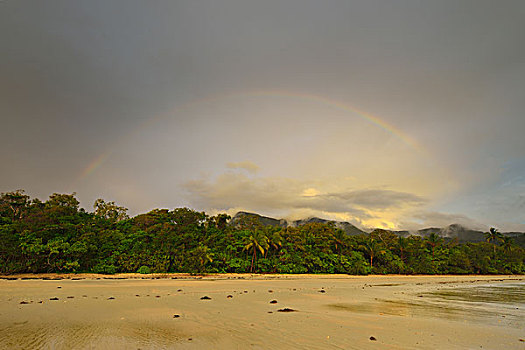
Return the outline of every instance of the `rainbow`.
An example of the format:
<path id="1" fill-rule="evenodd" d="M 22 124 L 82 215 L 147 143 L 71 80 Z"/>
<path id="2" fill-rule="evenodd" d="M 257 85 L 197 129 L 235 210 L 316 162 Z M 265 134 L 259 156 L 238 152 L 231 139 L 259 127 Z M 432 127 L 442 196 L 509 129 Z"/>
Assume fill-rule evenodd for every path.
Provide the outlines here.
<path id="1" fill-rule="evenodd" d="M 319 103 L 341 111 L 352 113 L 373 124 L 393 135 L 418 153 L 423 155 L 427 155 L 426 151 L 419 143 L 399 129 L 391 124 L 372 114 L 364 111 L 349 104 L 322 96 L 306 93 L 293 92 L 284 90 L 257 90 L 245 92 L 237 92 L 209 97 L 195 100 L 178 107 L 165 114 L 150 118 L 142 123 L 131 132 L 119 138 L 113 147 L 94 158 L 81 172 L 74 182 L 76 184 L 89 176 L 104 164 L 113 152 L 113 148 L 123 139 L 137 134 L 141 131 L 153 125 L 174 115 L 206 103 L 211 103 L 237 97 L 255 97 L 259 96 L 270 97 L 290 97 Z"/>

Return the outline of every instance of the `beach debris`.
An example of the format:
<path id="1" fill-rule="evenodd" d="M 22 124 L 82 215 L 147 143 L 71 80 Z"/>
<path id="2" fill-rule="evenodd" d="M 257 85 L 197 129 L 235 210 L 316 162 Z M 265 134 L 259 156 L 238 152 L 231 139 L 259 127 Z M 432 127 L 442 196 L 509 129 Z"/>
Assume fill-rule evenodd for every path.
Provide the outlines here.
<path id="1" fill-rule="evenodd" d="M 317 292 L 321 293 L 325 293 L 327 292 L 323 289 L 322 289 Z"/>
<path id="2" fill-rule="evenodd" d="M 294 312 L 298 311 L 290 308 L 282 308 L 284 309 L 279 309 L 276 311 L 281 312 Z"/>
<path id="3" fill-rule="evenodd" d="M 159 295 L 154 296 L 157 298 L 158 298 L 162 297 Z"/>
<path id="4" fill-rule="evenodd" d="M 525 339 L 521 338 L 518 340 L 521 342 L 525 342 Z"/>
<path id="5" fill-rule="evenodd" d="M 138 294 L 134 295 L 137 297 L 140 297 L 140 295 Z"/>
<path id="6" fill-rule="evenodd" d="M 18 304 L 28 304 L 31 302 L 26 301 L 22 301 Z"/>
<path id="7" fill-rule="evenodd" d="M 82 297 L 89 297 L 86 295 L 82 295 Z"/>
<path id="8" fill-rule="evenodd" d="M 268 303 L 273 304 L 279 303 L 276 301 L 278 300 L 272 300 Z"/>
<path id="9" fill-rule="evenodd" d="M 67 296 L 68 299 L 70 299 L 74 298 L 74 296 Z"/>
<path id="10" fill-rule="evenodd" d="M 48 300 L 50 300 L 55 301 L 60 299 L 57 297 L 53 297 Z"/>
<path id="11" fill-rule="evenodd" d="M 273 293 L 273 290 L 268 290 L 269 293 Z"/>
<path id="12" fill-rule="evenodd" d="M 178 289 L 177 292 L 182 292 L 183 290 L 182 289 Z"/>
<path id="13" fill-rule="evenodd" d="M 268 313 L 273 313 L 273 311 L 268 311 Z"/>
<path id="14" fill-rule="evenodd" d="M 369 340 L 373 341 L 377 341 L 377 340 L 374 336 L 370 336 Z"/>
<path id="15" fill-rule="evenodd" d="M 173 318 L 178 318 L 181 316 L 179 314 L 175 314 L 174 313 Z"/>
<path id="16" fill-rule="evenodd" d="M 62 287 L 61 286 L 57 286 L 57 289 L 61 289 Z"/>
<path id="17" fill-rule="evenodd" d="M 233 298 L 233 295 L 227 295 L 227 298 Z"/>
<path id="18" fill-rule="evenodd" d="M 113 300 L 116 298 L 112 296 L 107 299 L 109 300 Z"/>
<path id="19" fill-rule="evenodd" d="M 211 300 L 211 298 L 207 296 L 204 296 L 199 299 L 201 300 Z"/>
<path id="20" fill-rule="evenodd" d="M 248 293 L 248 291 L 246 290 L 244 290 L 244 293 Z"/>
<path id="21" fill-rule="evenodd" d="M 43 304 L 43 301 L 41 300 L 37 302 L 40 304 Z"/>

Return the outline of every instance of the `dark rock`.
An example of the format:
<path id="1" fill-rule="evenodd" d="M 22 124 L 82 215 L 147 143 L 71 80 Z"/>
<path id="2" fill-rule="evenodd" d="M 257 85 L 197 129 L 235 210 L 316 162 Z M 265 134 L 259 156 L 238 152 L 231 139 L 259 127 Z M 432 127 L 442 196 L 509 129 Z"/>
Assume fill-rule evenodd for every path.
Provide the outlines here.
<path id="1" fill-rule="evenodd" d="M 227 295 L 227 298 L 233 298 L 233 295 Z"/>
<path id="2" fill-rule="evenodd" d="M 113 300 L 116 298 L 114 297 L 109 297 L 108 300 Z"/>
<path id="3" fill-rule="evenodd" d="M 326 291 L 324 290 L 319 290 L 319 293 L 326 293 Z"/>
<path id="4" fill-rule="evenodd" d="M 22 301 L 18 304 L 28 304 L 30 303 L 26 301 Z"/>
<path id="5" fill-rule="evenodd" d="M 67 296 L 68 299 L 72 299 L 75 297 L 73 296 Z"/>
<path id="6" fill-rule="evenodd" d="M 178 318 L 181 316 L 179 314 L 175 314 L 174 313 L 173 318 Z"/>
<path id="7" fill-rule="evenodd" d="M 201 300 L 211 300 L 211 298 L 207 296 L 204 296 L 199 299 Z"/>
<path id="8" fill-rule="evenodd" d="M 298 311 L 290 308 L 282 308 L 284 309 L 279 309 L 276 311 L 281 312 L 294 312 Z"/>
<path id="9" fill-rule="evenodd" d="M 50 300 L 52 300 L 55 301 L 60 299 L 57 297 L 53 297 L 53 298 L 48 299 Z"/>
<path id="10" fill-rule="evenodd" d="M 373 336 L 372 335 L 369 339 L 372 341 L 377 341 L 377 339 Z"/>
<path id="11" fill-rule="evenodd" d="M 278 300 L 272 300 L 268 303 L 273 304 L 279 303 L 276 301 Z"/>
<path id="12" fill-rule="evenodd" d="M 269 293 L 273 293 L 273 290 L 268 290 Z"/>

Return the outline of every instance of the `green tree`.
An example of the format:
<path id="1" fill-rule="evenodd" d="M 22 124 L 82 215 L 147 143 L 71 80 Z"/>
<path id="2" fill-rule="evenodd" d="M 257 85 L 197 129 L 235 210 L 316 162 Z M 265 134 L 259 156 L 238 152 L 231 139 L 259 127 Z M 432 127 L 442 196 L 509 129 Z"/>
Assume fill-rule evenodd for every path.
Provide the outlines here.
<path id="1" fill-rule="evenodd" d="M 427 245 L 431 247 L 432 255 L 432 260 L 434 260 L 435 254 L 435 249 L 441 244 L 443 240 L 442 239 L 437 233 L 433 232 L 431 232 L 429 236 L 426 239 L 426 241 Z"/>
<path id="2" fill-rule="evenodd" d="M 112 222 L 116 222 L 130 218 L 126 213 L 128 209 L 124 207 L 116 205 L 114 201 L 106 202 L 102 199 L 97 199 L 92 207 L 95 209 L 95 215 L 103 218 Z"/>
<path id="3" fill-rule="evenodd" d="M 496 228 L 492 227 L 491 227 L 488 232 L 484 233 L 487 242 L 493 244 L 493 250 L 494 258 L 496 258 L 496 244 L 497 242 L 502 240 L 503 236 Z"/>
<path id="4" fill-rule="evenodd" d="M 383 254 L 385 251 L 379 242 L 371 238 L 367 240 L 361 246 L 361 247 L 368 256 L 369 257 L 370 267 L 372 270 L 373 266 L 373 262 L 374 258 L 381 254 Z"/>
<path id="5" fill-rule="evenodd" d="M 254 272 L 254 264 L 257 259 L 257 251 L 260 251 L 261 255 L 264 255 L 266 250 L 268 246 L 267 237 L 257 230 L 255 233 L 250 235 L 243 249 L 247 251 L 252 251 L 252 258 L 251 263 L 250 272 Z"/>
<path id="6" fill-rule="evenodd" d="M 0 194 L 0 213 L 5 212 L 5 213 L 10 212 L 12 220 L 18 220 L 22 217 L 22 212 L 29 204 L 29 196 L 25 194 L 24 190 L 19 189 L 15 191 L 3 193 Z"/>

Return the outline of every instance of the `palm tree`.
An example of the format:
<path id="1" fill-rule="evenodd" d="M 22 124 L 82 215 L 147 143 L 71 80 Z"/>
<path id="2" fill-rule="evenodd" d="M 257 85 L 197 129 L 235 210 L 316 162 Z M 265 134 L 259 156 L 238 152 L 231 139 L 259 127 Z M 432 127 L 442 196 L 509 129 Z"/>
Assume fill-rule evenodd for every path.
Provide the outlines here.
<path id="1" fill-rule="evenodd" d="M 400 253 L 400 257 L 403 262 L 405 261 L 405 252 L 407 252 L 409 244 L 407 239 L 399 235 L 397 245 Z"/>
<path id="2" fill-rule="evenodd" d="M 376 241 L 373 239 L 369 239 L 362 245 L 360 245 L 360 248 L 364 250 L 368 254 L 370 261 L 370 267 L 373 268 L 373 258 L 377 256 L 384 253 L 385 251 L 380 248 L 382 248 L 380 244 Z"/>
<path id="3" fill-rule="evenodd" d="M 274 249 L 274 250 L 278 250 L 282 245 L 282 238 L 278 231 L 270 231 L 265 234 L 267 246 L 269 246 L 268 247 L 266 251 L 267 254 L 270 249 L 270 247 Z"/>
<path id="4" fill-rule="evenodd" d="M 427 243 L 430 247 L 431 245 L 432 253 L 432 260 L 434 260 L 435 248 L 439 245 L 441 244 L 442 240 L 439 236 L 439 235 L 434 232 L 432 232 L 427 238 Z"/>
<path id="5" fill-rule="evenodd" d="M 251 264 L 250 272 L 253 272 L 254 264 L 257 258 L 257 251 L 260 251 L 263 256 L 268 246 L 268 244 L 266 236 L 261 234 L 260 231 L 256 230 L 255 234 L 251 234 L 247 241 L 247 243 L 243 250 L 249 251 L 252 250 L 253 252 Z"/>
<path id="6" fill-rule="evenodd" d="M 501 242 L 502 240 L 502 248 L 508 253 L 510 253 L 514 242 L 512 238 L 507 236 L 503 236 Z"/>
<path id="7" fill-rule="evenodd" d="M 333 239 L 335 247 L 340 257 L 342 252 L 341 253 L 342 247 L 343 249 L 346 244 L 345 242 L 346 236 L 347 238 L 346 234 L 343 230 L 337 229 L 336 229 L 334 233 L 331 234 L 331 238 Z"/>
<path id="8" fill-rule="evenodd" d="M 502 241 L 503 237 L 503 236 L 498 230 L 498 229 L 491 227 L 489 230 L 489 232 L 484 233 L 485 237 L 487 242 L 491 242 L 493 243 L 494 259 L 496 256 L 496 242 L 498 241 Z"/>

